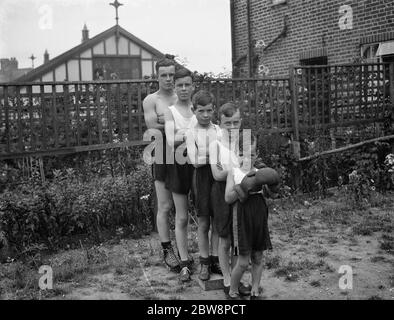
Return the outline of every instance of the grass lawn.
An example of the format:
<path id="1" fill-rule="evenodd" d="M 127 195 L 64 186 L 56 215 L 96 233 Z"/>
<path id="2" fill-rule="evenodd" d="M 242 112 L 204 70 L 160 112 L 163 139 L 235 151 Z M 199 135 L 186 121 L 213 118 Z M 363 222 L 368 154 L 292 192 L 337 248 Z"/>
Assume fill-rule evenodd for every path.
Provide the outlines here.
<path id="1" fill-rule="evenodd" d="M 301 198 L 270 201 L 269 225 L 274 249 L 270 252 L 265 253 L 263 274 L 261 284 L 264 299 L 394 299 L 394 194 L 381 195 L 377 194 L 371 204 L 362 209 L 354 209 L 348 202 L 343 192 L 335 191 L 330 197 L 320 200 Z M 178 282 L 177 274 L 169 272 L 161 262 L 158 235 L 154 233 L 141 239 L 119 238 L 91 247 L 85 247 L 81 244 L 81 248 L 23 261 L 14 261 L 0 265 L 0 299 L 225 299 L 223 291 L 202 291 L 197 282 L 198 264 L 198 254 L 195 222 L 189 225 L 189 249 L 195 261 L 195 273 L 191 282 L 184 284 Z M 53 270 L 53 290 L 39 291 L 38 282 L 41 275 L 38 271 L 41 264 L 50 265 Z M 339 281 L 342 275 L 338 271 L 341 265 L 351 266 L 353 274 L 353 288 L 345 290 L 339 289 Z M 251 279 L 249 271 L 245 276 L 244 281 Z"/>

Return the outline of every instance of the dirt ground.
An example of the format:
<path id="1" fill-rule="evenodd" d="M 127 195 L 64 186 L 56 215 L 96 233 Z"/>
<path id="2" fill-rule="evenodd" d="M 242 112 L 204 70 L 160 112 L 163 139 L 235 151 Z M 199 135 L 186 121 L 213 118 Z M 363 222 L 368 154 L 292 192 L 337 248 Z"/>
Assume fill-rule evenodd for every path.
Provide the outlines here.
<path id="1" fill-rule="evenodd" d="M 394 300 L 394 194 L 377 197 L 370 206 L 361 210 L 355 209 L 347 203 L 346 195 L 337 192 L 330 197 L 323 200 L 301 199 L 276 200 L 270 204 L 269 226 L 274 250 L 265 254 L 263 275 L 261 281 L 263 299 L 377 299 Z M 168 271 L 161 261 L 158 235 L 154 233 L 139 240 L 117 238 L 97 246 L 61 252 L 43 258 L 38 262 L 50 265 L 53 269 L 53 289 L 43 291 L 38 289 L 39 265 L 34 261 L 29 264 L 16 261 L 0 265 L 0 299 L 75 299 L 79 300 L 98 299 L 181 299 L 223 300 L 225 296 L 222 290 L 203 291 L 197 282 L 198 258 L 196 232 L 196 224 L 190 223 L 189 247 L 196 264 L 192 281 L 186 284 L 179 284 L 177 274 Z M 353 279 L 351 289 L 341 289 L 338 284 L 343 274 L 338 272 L 342 265 L 351 266 Z M 248 271 L 243 280 L 247 282 L 251 279 Z"/>

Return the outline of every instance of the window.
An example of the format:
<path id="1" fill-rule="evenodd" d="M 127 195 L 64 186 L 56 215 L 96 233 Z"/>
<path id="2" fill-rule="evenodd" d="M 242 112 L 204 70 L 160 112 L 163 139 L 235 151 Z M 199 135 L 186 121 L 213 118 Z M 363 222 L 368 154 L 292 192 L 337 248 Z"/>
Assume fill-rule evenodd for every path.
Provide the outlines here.
<path id="1" fill-rule="evenodd" d="M 383 62 L 387 63 L 391 62 L 390 63 L 394 62 L 394 54 L 392 55 L 387 55 L 382 57 Z"/>
<path id="2" fill-rule="evenodd" d="M 93 79 L 113 80 L 118 79 L 141 79 L 141 62 L 140 58 L 118 57 L 93 57 Z"/>
<path id="3" fill-rule="evenodd" d="M 380 62 L 380 58 L 377 54 L 378 49 L 379 47 L 379 43 L 375 43 L 373 44 L 369 44 L 361 46 L 361 57 L 364 62 L 371 63 L 376 62 Z"/>
<path id="4" fill-rule="evenodd" d="M 384 62 L 393 62 L 394 52 L 394 41 L 386 41 L 388 42 L 383 42 L 379 44 L 376 55 L 380 57 L 383 61 Z"/>
<path id="5" fill-rule="evenodd" d="M 327 56 L 320 56 L 322 57 L 317 57 L 306 59 L 301 59 L 300 61 L 301 65 L 306 65 L 304 66 L 311 65 L 327 65 L 328 61 Z"/>
<path id="6" fill-rule="evenodd" d="M 375 43 L 363 45 L 361 47 L 361 57 L 363 62 L 370 63 L 389 62 L 393 61 L 394 51 L 394 41 L 387 41 L 385 42 Z"/>

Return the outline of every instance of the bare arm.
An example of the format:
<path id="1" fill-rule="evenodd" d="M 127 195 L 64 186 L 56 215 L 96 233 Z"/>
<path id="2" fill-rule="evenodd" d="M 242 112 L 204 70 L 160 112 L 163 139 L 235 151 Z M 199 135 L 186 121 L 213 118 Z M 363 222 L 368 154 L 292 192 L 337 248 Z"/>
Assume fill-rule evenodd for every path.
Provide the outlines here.
<path id="1" fill-rule="evenodd" d="M 225 192 L 225 199 L 226 203 L 231 204 L 238 200 L 238 196 L 235 190 L 234 191 L 234 186 L 235 184 L 232 170 L 227 174 L 227 178 Z"/>
<path id="2" fill-rule="evenodd" d="M 227 171 L 220 162 L 218 158 L 218 145 L 216 144 L 211 144 L 209 148 L 209 155 L 210 163 L 212 174 L 215 180 L 218 181 L 226 181 L 227 175 Z"/>
<path id="3" fill-rule="evenodd" d="M 211 163 L 211 168 L 212 174 L 215 180 L 218 181 L 226 181 L 227 176 L 228 172 L 218 163 Z"/>
<path id="4" fill-rule="evenodd" d="M 144 115 L 145 122 L 148 129 L 162 129 L 164 128 L 164 124 L 159 122 L 160 121 L 155 109 L 156 103 L 155 96 L 152 94 L 146 97 L 143 101 L 143 105 Z M 163 121 L 161 120 L 161 122 L 165 122 Z"/>
<path id="5" fill-rule="evenodd" d="M 184 142 L 186 130 L 180 130 L 176 131 L 175 128 L 175 124 L 173 116 L 171 111 L 169 109 L 165 111 L 164 117 L 165 123 L 164 127 L 167 141 L 169 146 L 173 149 L 174 149 L 180 145 Z"/>
<path id="6" fill-rule="evenodd" d="M 196 139 L 193 133 L 193 129 L 191 129 L 186 132 L 186 139 L 187 153 L 191 163 L 192 163 L 195 168 L 197 168 L 205 165 L 206 163 L 206 157 L 204 156 L 199 156 L 196 144 Z"/>
<path id="7" fill-rule="evenodd" d="M 209 161 L 211 168 L 212 174 L 215 180 L 218 181 L 226 181 L 229 166 L 221 163 L 220 164 L 219 155 L 220 150 L 216 140 L 209 145 L 209 157 L 210 161 Z"/>
<path id="8" fill-rule="evenodd" d="M 194 167 L 198 167 L 197 164 L 198 163 L 196 146 L 195 145 L 195 141 L 193 133 L 193 129 L 191 129 L 186 132 L 186 140 L 187 154 L 189 159 L 191 163 Z"/>

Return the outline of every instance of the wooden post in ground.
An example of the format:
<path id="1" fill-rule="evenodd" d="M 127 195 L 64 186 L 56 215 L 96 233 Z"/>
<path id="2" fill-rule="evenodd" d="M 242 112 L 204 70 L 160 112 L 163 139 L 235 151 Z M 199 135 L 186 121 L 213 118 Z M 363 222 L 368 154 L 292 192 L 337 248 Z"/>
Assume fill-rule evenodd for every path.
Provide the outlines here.
<path id="1" fill-rule="evenodd" d="M 394 62 L 391 62 L 389 66 L 389 80 L 390 86 L 389 91 L 390 89 L 390 94 L 392 109 L 394 106 Z"/>
<path id="2" fill-rule="evenodd" d="M 46 183 L 45 182 L 45 174 L 44 170 L 43 157 L 39 157 L 38 160 L 40 175 L 42 184 Z"/>
<path id="3" fill-rule="evenodd" d="M 299 129 L 298 106 L 298 88 L 296 83 L 295 74 L 295 70 L 294 66 L 290 66 L 289 71 L 289 84 L 291 96 L 291 117 L 293 130 L 292 149 L 292 153 L 297 161 L 300 157 L 300 138 Z M 302 174 L 301 165 L 296 167 L 294 178 L 294 186 L 298 193 L 301 189 L 301 180 Z"/>
<path id="4" fill-rule="evenodd" d="M 152 229 L 154 232 L 158 232 L 157 226 L 157 222 L 158 204 L 156 192 L 156 189 L 153 181 L 153 191 L 152 196 L 154 200 L 154 209 L 153 214 L 151 218 L 153 224 Z"/>

